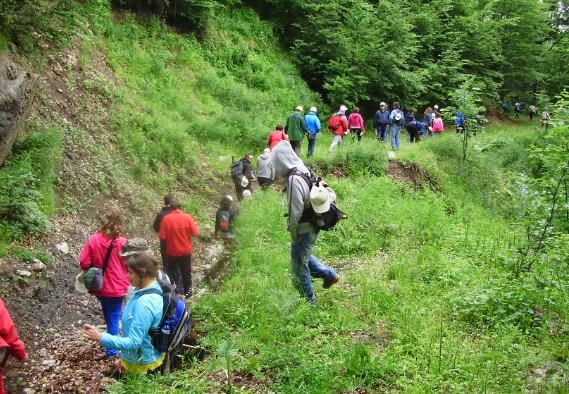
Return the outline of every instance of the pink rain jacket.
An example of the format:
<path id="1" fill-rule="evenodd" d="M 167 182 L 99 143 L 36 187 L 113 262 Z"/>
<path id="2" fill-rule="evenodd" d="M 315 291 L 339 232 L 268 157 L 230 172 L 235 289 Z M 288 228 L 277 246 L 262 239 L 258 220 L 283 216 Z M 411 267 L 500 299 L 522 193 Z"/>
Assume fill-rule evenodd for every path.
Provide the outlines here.
<path id="1" fill-rule="evenodd" d="M 104 274 L 103 289 L 92 293 L 94 296 L 113 297 L 123 297 L 127 292 L 130 282 L 127 275 L 127 269 L 119 252 L 127 241 L 125 237 L 119 237 L 115 239 L 113 249 L 107 267 Z M 85 245 L 80 255 L 80 266 L 82 270 L 86 270 L 93 266 L 98 268 L 102 268 L 107 251 L 112 239 L 100 232 L 91 236 Z"/>

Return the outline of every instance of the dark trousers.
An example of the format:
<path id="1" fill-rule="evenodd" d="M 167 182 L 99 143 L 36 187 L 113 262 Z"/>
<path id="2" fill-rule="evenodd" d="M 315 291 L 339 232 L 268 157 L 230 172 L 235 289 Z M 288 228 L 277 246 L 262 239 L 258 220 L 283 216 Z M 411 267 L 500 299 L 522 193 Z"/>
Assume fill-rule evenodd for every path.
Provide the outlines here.
<path id="1" fill-rule="evenodd" d="M 376 129 L 377 138 L 382 142 L 387 138 L 388 126 L 387 124 L 379 124 Z"/>
<path id="2" fill-rule="evenodd" d="M 301 140 L 299 141 L 290 141 L 290 143 L 293 149 L 297 155 L 298 156 L 300 156 L 300 150 L 302 141 Z"/>
<path id="3" fill-rule="evenodd" d="M 362 134 L 362 130 L 358 128 L 353 128 L 349 130 L 354 134 L 354 136 L 353 138 L 357 137 L 358 141 L 361 141 Z"/>
<path id="4" fill-rule="evenodd" d="M 411 143 L 420 141 L 419 140 L 419 137 L 417 128 L 409 128 L 408 131 Z"/>
<path id="5" fill-rule="evenodd" d="M 186 295 L 191 295 L 192 291 L 192 284 L 191 261 L 191 254 L 184 256 L 168 256 L 164 264 L 164 269 L 166 273 L 170 278 L 170 279 L 176 286 L 176 292 L 185 294 Z"/>
<path id="6" fill-rule="evenodd" d="M 257 180 L 258 182 L 260 187 L 264 189 L 269 187 L 272 183 L 272 181 L 270 178 L 258 177 L 257 176 Z"/>
<path id="7" fill-rule="evenodd" d="M 241 201 L 243 198 L 243 194 L 244 190 L 247 190 L 252 191 L 251 188 L 250 184 L 246 187 L 242 187 L 240 183 L 239 184 L 235 183 L 235 188 L 238 201 Z"/>

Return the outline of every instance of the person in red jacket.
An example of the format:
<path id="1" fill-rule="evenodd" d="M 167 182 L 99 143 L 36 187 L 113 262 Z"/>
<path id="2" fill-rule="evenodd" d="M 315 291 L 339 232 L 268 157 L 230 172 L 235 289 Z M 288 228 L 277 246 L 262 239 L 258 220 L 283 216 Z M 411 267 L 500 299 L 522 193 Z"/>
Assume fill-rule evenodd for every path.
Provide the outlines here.
<path id="1" fill-rule="evenodd" d="M 333 115 L 330 120 L 328 124 L 330 131 L 335 135 L 329 149 L 331 153 L 342 140 L 348 129 L 348 122 L 345 114 L 347 110 L 347 106 L 341 105 L 338 112 Z"/>
<path id="2" fill-rule="evenodd" d="M 5 366 L 10 355 L 14 356 L 19 360 L 23 362 L 27 359 L 27 355 L 24 343 L 19 339 L 16 328 L 11 318 L 9 313 L 4 304 L 3 300 L 0 297 L 0 367 L 5 367 Z M 0 373 L 0 394 L 5 394 L 5 390 L 1 370 Z"/>
<path id="3" fill-rule="evenodd" d="M 196 223 L 191 215 L 184 213 L 181 209 L 181 204 L 174 198 L 170 203 L 172 209 L 171 213 L 163 218 L 160 226 L 159 237 L 161 241 L 165 242 L 165 248 L 167 257 L 164 267 L 165 272 L 175 284 L 178 293 L 182 293 L 182 287 L 186 298 L 190 297 L 192 293 L 191 257 L 192 249 L 192 237 L 199 235 L 199 230 Z"/>
<path id="4" fill-rule="evenodd" d="M 127 269 L 119 253 L 127 241 L 124 237 L 125 220 L 122 214 L 116 210 L 112 210 L 102 215 L 99 231 L 89 238 L 80 255 L 80 266 L 83 271 L 87 270 L 91 267 L 103 268 L 105 259 L 110 250 L 110 255 L 107 266 L 103 275 L 103 289 L 91 293 L 100 301 L 107 328 L 107 332 L 111 335 L 118 335 L 124 297 L 127 293 L 130 282 L 127 275 Z M 118 351 L 114 349 L 105 349 L 108 357 L 118 356 Z"/>
<path id="5" fill-rule="evenodd" d="M 288 140 L 288 135 L 284 132 L 284 128 L 282 124 L 277 124 L 274 131 L 269 135 L 268 142 L 267 144 L 269 149 L 272 150 L 274 146 L 276 146 L 280 141 L 284 140 Z"/>

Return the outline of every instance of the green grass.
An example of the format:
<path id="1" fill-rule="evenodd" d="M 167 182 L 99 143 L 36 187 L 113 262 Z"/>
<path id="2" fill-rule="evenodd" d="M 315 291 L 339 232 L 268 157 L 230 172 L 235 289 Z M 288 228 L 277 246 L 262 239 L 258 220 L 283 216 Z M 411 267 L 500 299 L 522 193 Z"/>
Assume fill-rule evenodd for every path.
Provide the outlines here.
<path id="1" fill-rule="evenodd" d="M 363 168 L 344 179 L 327 178 L 337 193 L 341 207 L 350 216 L 334 231 L 321 233 L 315 254 L 339 271 L 343 280 L 330 290 L 323 290 L 320 281 L 315 282 L 317 306 L 311 309 L 290 285 L 288 234 L 285 229 L 286 197 L 275 191 L 254 194 L 252 199 L 244 202 L 237 226 L 237 246 L 232 264 L 220 290 L 201 299 L 192 306 L 199 343 L 211 353 L 202 363 L 188 362 L 185 369 L 167 377 L 141 378 L 114 386 L 115 392 L 170 390 L 174 392 L 223 392 L 222 358 L 216 351 L 222 341 L 231 340 L 238 352 L 233 361 L 235 376 L 245 377 L 245 384 L 236 379 L 239 392 L 267 391 L 293 393 L 428 391 L 459 392 L 517 392 L 522 391 L 561 392 L 565 389 L 561 376 L 552 369 L 541 383 L 533 378 L 537 370 L 557 362 L 567 371 L 567 295 L 562 281 L 546 289 L 529 276 L 522 280 L 512 278 L 505 264 L 521 230 L 511 221 L 511 211 L 495 212 L 507 202 L 507 195 L 497 193 L 492 202 L 487 195 L 502 184 L 507 172 L 524 167 L 524 145 L 539 138 L 534 131 L 524 130 L 525 135 L 511 135 L 511 128 L 491 130 L 476 139 L 467 168 L 455 146 L 455 134 L 416 145 L 403 144 L 398 157 L 422 163 L 437 179 L 439 189 L 416 191 L 385 176 L 372 176 Z M 346 143 L 328 160 L 332 162 L 348 152 L 352 155 L 359 148 Z M 366 138 L 361 149 L 365 152 L 380 149 L 372 138 Z M 536 277 L 551 281 L 556 274 L 546 274 L 545 264 Z M 503 145 L 500 150 L 476 148 Z M 324 149 L 315 161 L 324 161 Z M 508 161 L 502 152 L 511 152 Z"/>

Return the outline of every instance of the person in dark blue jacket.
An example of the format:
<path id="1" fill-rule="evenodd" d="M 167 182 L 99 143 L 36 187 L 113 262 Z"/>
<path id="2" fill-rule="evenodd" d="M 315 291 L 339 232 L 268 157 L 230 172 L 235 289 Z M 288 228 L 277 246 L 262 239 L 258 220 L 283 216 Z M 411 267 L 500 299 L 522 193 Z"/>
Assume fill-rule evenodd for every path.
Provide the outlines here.
<path id="1" fill-rule="evenodd" d="M 456 133 L 463 133 L 465 130 L 465 117 L 463 113 L 461 112 L 457 112 L 454 117 L 455 121 L 454 120 L 454 124 L 456 128 Z"/>
<path id="2" fill-rule="evenodd" d="M 389 127 L 390 119 L 390 113 L 388 110 L 385 102 L 381 102 L 379 110 L 375 114 L 373 120 L 373 126 L 376 130 L 377 137 L 380 142 L 384 142 L 388 136 Z"/>

